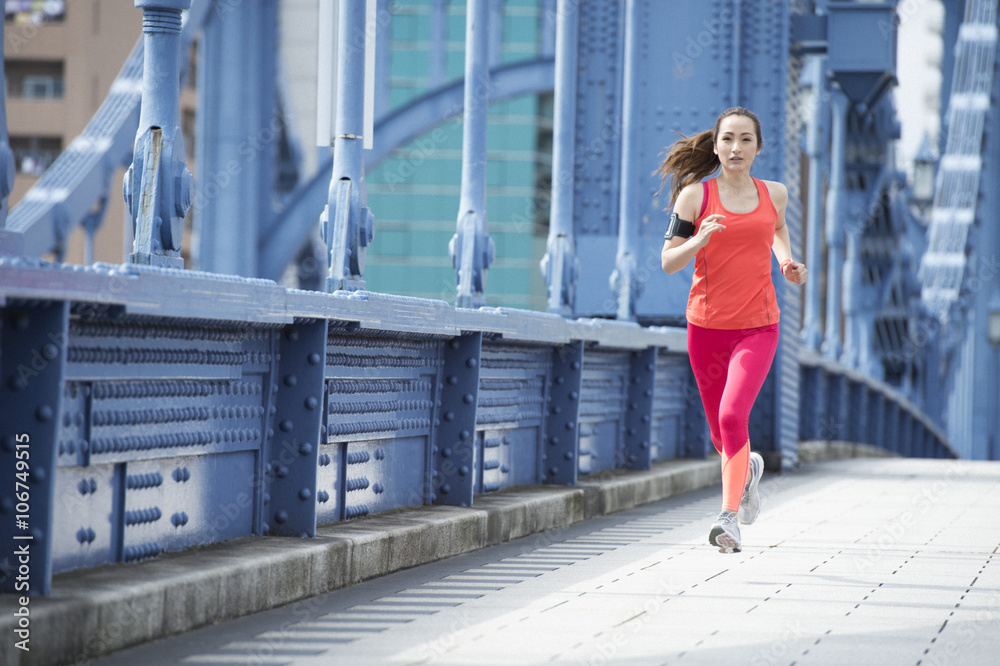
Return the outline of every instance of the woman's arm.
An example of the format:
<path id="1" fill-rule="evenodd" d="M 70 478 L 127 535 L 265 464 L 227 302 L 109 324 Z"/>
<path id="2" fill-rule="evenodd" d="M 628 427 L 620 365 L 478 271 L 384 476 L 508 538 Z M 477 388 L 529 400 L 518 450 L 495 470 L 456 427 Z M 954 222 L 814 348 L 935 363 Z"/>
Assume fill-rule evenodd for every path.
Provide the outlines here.
<path id="1" fill-rule="evenodd" d="M 770 195 L 777 212 L 777 219 L 772 247 L 773 252 L 786 279 L 797 284 L 804 284 L 806 280 L 807 269 L 803 264 L 795 262 L 792 258 L 790 238 L 785 218 L 785 211 L 787 206 L 788 196 L 787 189 L 782 183 L 771 181 L 765 181 Z"/>
<path id="2" fill-rule="evenodd" d="M 721 215 L 710 215 L 702 221 L 696 234 L 690 238 L 675 237 L 665 241 L 661 254 L 661 266 L 666 273 L 672 274 L 684 268 L 701 248 L 707 245 L 712 234 L 725 228 L 720 222 L 725 217 Z M 703 193 L 703 187 L 701 183 L 695 183 L 684 188 L 678 196 L 673 209 L 683 220 L 696 221 L 701 208 Z"/>

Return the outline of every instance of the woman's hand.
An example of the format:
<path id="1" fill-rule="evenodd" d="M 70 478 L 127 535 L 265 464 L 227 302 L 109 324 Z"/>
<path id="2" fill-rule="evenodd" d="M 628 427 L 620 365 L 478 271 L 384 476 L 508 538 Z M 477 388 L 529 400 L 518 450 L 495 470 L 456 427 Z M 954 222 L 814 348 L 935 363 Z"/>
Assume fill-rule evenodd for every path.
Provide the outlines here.
<path id="1" fill-rule="evenodd" d="M 713 234 L 726 228 L 721 222 L 726 216 L 719 214 L 712 214 L 704 219 L 701 223 L 698 232 L 690 241 L 698 248 L 702 248 L 706 246 Z"/>
<path id="2" fill-rule="evenodd" d="M 798 263 L 792 261 L 783 266 L 782 273 L 787 280 L 796 284 L 802 285 L 806 283 L 806 280 L 808 271 L 804 264 Z"/>

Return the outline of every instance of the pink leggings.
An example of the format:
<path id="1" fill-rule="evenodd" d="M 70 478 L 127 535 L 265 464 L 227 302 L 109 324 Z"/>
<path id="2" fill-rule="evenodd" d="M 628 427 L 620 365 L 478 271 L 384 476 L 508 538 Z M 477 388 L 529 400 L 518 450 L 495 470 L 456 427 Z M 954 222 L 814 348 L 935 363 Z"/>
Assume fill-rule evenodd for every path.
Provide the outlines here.
<path id="1" fill-rule="evenodd" d="M 764 327 L 732 330 L 708 329 L 688 323 L 688 348 L 690 360 L 708 421 L 713 444 L 723 458 L 723 508 L 736 511 L 745 484 L 749 455 L 749 432 L 748 427 L 750 411 L 767 375 L 776 351 L 779 335 L 778 323 Z M 731 459 L 735 464 L 732 469 L 727 468 Z"/>

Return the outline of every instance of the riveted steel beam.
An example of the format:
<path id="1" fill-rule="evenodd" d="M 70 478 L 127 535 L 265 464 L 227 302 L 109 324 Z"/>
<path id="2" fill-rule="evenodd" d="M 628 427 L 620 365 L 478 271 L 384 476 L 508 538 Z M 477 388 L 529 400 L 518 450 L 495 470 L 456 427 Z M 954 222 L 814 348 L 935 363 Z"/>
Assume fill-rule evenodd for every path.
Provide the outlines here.
<path id="1" fill-rule="evenodd" d="M 472 332 L 456 337 L 445 343 L 443 373 L 439 386 L 440 396 L 437 416 L 434 422 L 434 443 L 432 447 L 432 502 L 462 506 L 472 506 L 474 480 L 476 411 L 479 387 L 482 332 Z"/>
<path id="2" fill-rule="evenodd" d="M 49 594 L 53 570 L 51 560 L 56 474 L 56 438 L 61 407 L 68 332 L 69 303 L 65 301 L 33 301 L 29 302 L 9 302 L 2 310 L 2 333 L 0 339 L 0 403 L 3 415 L 0 437 L 0 466 L 5 476 L 0 489 L 0 591 L 37 594 Z"/>
<path id="3" fill-rule="evenodd" d="M 632 469 L 651 469 L 652 435 L 652 416 L 656 368 L 657 348 L 653 347 L 641 351 L 631 352 L 625 421 L 625 456 L 624 467 Z"/>
<path id="4" fill-rule="evenodd" d="M 545 428 L 545 444 L 540 452 L 543 472 L 545 482 L 571 485 L 576 483 L 578 472 L 579 438 L 579 420 L 583 373 L 583 341 L 575 341 L 553 349 L 548 411 Z"/>
<path id="5" fill-rule="evenodd" d="M 279 358 L 272 388 L 275 393 L 275 411 L 265 451 L 264 472 L 266 495 L 263 505 L 263 531 L 281 535 L 315 536 L 317 502 L 317 477 L 320 429 L 322 414 L 327 325 L 327 320 L 300 320 L 284 329 L 279 340 Z"/>

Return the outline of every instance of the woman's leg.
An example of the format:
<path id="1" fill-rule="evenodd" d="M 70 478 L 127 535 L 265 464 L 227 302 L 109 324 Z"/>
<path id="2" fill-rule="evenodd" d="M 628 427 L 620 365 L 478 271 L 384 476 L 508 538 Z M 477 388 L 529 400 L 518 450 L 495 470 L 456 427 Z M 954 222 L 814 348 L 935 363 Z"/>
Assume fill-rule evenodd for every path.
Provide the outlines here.
<path id="1" fill-rule="evenodd" d="M 692 369 L 699 391 L 708 422 L 712 442 L 719 454 L 723 453 L 723 440 L 719 420 L 719 411 L 727 377 L 733 338 L 732 334 L 738 332 L 702 328 L 689 323 L 687 327 L 689 357 Z"/>
<path id="2" fill-rule="evenodd" d="M 722 453 L 723 510 L 738 511 L 746 482 L 750 453 L 748 424 L 750 412 L 770 368 L 775 354 L 779 336 L 778 324 L 741 333 L 733 347 L 728 366 L 728 371 L 718 409 L 718 421 L 722 444 Z"/>

